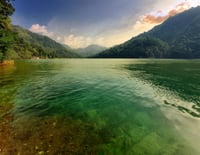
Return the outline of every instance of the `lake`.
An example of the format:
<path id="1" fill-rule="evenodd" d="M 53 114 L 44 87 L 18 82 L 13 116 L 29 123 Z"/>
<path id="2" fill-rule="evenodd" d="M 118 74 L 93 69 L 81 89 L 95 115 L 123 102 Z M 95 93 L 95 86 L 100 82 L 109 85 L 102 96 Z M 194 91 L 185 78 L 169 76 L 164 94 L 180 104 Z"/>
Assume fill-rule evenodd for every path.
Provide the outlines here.
<path id="1" fill-rule="evenodd" d="M 200 60 L 170 60 L 140 59 L 56 59 L 54 60 L 34 60 L 16 61 L 15 66 L 0 66 L 0 154 L 18 154 L 22 155 L 43 154 L 79 154 L 122 155 L 196 155 L 200 154 L 200 133 Z"/>

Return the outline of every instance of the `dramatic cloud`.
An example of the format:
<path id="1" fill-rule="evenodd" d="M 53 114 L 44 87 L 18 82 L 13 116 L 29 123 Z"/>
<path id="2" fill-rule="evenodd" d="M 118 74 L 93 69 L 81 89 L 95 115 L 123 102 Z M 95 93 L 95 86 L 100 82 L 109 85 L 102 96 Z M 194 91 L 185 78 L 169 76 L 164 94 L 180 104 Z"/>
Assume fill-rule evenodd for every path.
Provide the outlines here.
<path id="1" fill-rule="evenodd" d="M 52 36 L 53 34 L 53 33 L 48 31 L 46 26 L 41 25 L 37 24 L 32 25 L 29 29 L 31 31 L 35 33 L 37 33 L 48 36 Z"/>
<path id="2" fill-rule="evenodd" d="M 153 23 L 157 24 L 155 23 L 161 23 L 170 17 L 182 12 L 190 8 L 191 7 L 189 3 L 187 2 L 183 2 L 179 4 L 175 6 L 176 7 L 168 12 L 166 13 L 168 14 L 161 16 L 163 15 L 159 15 L 163 13 L 161 10 L 158 11 L 152 14 L 149 14 L 143 17 L 143 22 L 148 23 L 155 24 Z"/>
<path id="3" fill-rule="evenodd" d="M 184 1 L 176 5 L 172 9 L 168 9 L 168 11 L 164 10 L 159 10 L 148 14 L 144 16 L 140 16 L 133 26 L 132 28 L 132 32 L 133 36 L 135 36 L 139 34 L 149 30 L 153 28 L 155 26 L 162 23 L 164 21 L 170 17 L 182 12 L 192 7 L 188 1 Z"/>

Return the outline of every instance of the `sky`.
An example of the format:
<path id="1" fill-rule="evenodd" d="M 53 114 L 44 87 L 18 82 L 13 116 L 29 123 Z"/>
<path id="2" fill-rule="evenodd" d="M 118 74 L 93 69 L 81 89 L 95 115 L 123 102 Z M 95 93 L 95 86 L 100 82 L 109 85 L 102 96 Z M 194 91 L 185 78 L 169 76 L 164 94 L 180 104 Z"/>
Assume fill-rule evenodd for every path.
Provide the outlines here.
<path id="1" fill-rule="evenodd" d="M 13 2 L 13 4 L 16 10 L 12 18 L 13 24 L 21 26 L 33 32 L 45 35 L 61 43 L 68 45 L 73 48 L 78 48 L 85 47 L 91 44 L 96 44 L 108 47 L 111 47 L 115 45 L 120 44 L 139 34 L 149 30 L 155 26 L 165 21 L 166 19 L 192 7 L 200 5 L 200 0 L 168 0 L 164 1 L 158 0 L 41 0 L 17 0 Z"/>

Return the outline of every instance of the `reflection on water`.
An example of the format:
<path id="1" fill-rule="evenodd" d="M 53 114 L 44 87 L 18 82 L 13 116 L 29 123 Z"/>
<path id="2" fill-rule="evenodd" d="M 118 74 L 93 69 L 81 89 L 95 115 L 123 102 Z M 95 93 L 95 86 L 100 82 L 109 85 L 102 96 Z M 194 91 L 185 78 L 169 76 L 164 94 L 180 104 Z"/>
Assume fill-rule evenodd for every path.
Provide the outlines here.
<path id="1" fill-rule="evenodd" d="M 169 119 L 176 129 L 184 138 L 188 140 L 193 147 L 197 150 L 199 150 L 199 141 L 200 137 L 198 132 L 200 128 L 199 118 L 200 116 L 200 83 L 198 79 L 200 78 L 200 61 L 198 60 L 152 60 L 139 64 L 131 64 L 125 65 L 125 68 L 132 72 L 129 73 L 144 82 L 152 88 L 155 94 L 154 98 L 161 102 L 161 108 L 164 112 L 163 114 Z M 166 105 L 168 106 L 164 106 L 163 103 Z M 180 111 L 182 114 L 181 116 Z"/>
<path id="2" fill-rule="evenodd" d="M 194 117 L 200 117 L 200 81 L 198 80 L 200 77 L 200 61 L 196 60 L 197 61 L 185 61 L 181 60 L 177 61 L 171 60 L 166 61 L 166 60 L 155 60 L 150 63 L 146 64 L 129 65 L 125 66 L 130 70 L 134 72 L 137 71 L 137 72 L 138 73 L 133 75 L 136 76 L 141 79 L 153 84 L 155 86 L 164 89 L 166 94 L 166 89 L 174 94 L 172 95 L 176 95 L 185 101 L 190 102 L 191 109 L 188 105 L 185 105 L 177 104 L 177 102 L 171 103 L 167 101 L 164 101 L 165 104 L 175 107 L 181 111 L 184 112 L 188 113 Z"/>
<path id="3" fill-rule="evenodd" d="M 1 151 L 5 154 L 113 154 L 133 154 L 137 155 L 142 154 L 167 154 L 171 155 L 176 154 L 184 155 L 193 154 L 198 154 L 198 150 L 195 146 L 199 139 L 195 138 L 196 131 L 194 125 L 198 126 L 199 120 L 189 115 L 183 115 L 177 108 L 182 111 L 191 114 L 189 108 L 192 103 L 198 112 L 199 92 L 190 88 L 187 90 L 181 91 L 185 87 L 181 85 L 185 79 L 179 80 L 183 77 L 184 73 L 178 72 L 174 75 L 170 75 L 171 67 L 166 67 L 177 62 L 171 61 L 155 61 L 153 64 L 151 60 L 95 60 L 73 59 L 67 60 L 56 60 L 22 61 L 17 62 L 15 68 L 12 72 L 3 72 L 0 67 L 0 86 L 5 89 L 0 91 L 0 95 L 4 98 L 8 98 L 12 104 L 9 115 L 12 119 L 1 118 L 10 122 L 5 128 L 10 128 L 9 136 L 0 147 Z M 186 60 L 179 64 L 178 69 L 183 69 L 199 78 L 197 73 L 193 74 L 190 69 L 198 65 L 198 61 L 190 61 L 194 66 L 188 65 L 185 70 Z M 0 106 L 7 107 L 6 100 L 0 100 Z M 194 78 L 187 86 L 192 85 L 198 85 Z M 180 130 L 181 127 L 185 127 L 189 125 L 185 131 Z M 6 131 L 0 130 L 0 137 Z M 180 82 L 173 85 L 174 80 Z M 163 65 L 164 71 L 160 69 Z M 5 109 L 2 113 L 9 111 Z M 176 106 L 183 106 L 181 109 Z M 191 130 L 191 135 L 187 132 Z M 193 137 L 193 142 L 189 137 Z M 171 79 L 171 85 L 168 83 Z M 196 123 L 192 124 L 191 120 Z"/>

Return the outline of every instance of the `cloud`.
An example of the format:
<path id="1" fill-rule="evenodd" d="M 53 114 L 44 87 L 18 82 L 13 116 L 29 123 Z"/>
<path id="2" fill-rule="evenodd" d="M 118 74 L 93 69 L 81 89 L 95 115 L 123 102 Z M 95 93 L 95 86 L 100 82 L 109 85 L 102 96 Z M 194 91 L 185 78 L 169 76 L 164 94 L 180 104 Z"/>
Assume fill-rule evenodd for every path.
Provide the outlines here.
<path id="1" fill-rule="evenodd" d="M 149 14 L 149 15 L 144 16 L 143 20 L 142 18 L 143 22 L 149 23 L 153 23 L 151 24 L 156 23 L 160 23 L 166 20 L 169 16 L 168 15 L 162 16 L 157 16 Z"/>
<path id="2" fill-rule="evenodd" d="M 171 9 L 170 9 L 166 12 L 162 10 L 155 11 L 155 12 L 147 14 L 148 15 L 140 16 L 138 19 L 134 24 L 132 28 L 132 32 L 133 36 L 135 36 L 139 34 L 149 30 L 153 28 L 155 26 L 161 23 L 170 17 L 182 12 L 192 7 L 188 1 L 185 1 L 176 5 Z"/>
<path id="3" fill-rule="evenodd" d="M 200 1 L 198 0 L 187 0 L 190 4 L 192 7 L 200 6 Z"/>
<path id="4" fill-rule="evenodd" d="M 49 37 L 53 35 L 53 32 L 50 32 L 48 31 L 46 26 L 37 24 L 33 24 L 29 29 L 31 31 L 35 33 L 38 33 L 44 35 L 49 36 Z"/>
<path id="5" fill-rule="evenodd" d="M 134 37 L 135 36 L 139 34 L 147 31 L 153 28 L 156 24 L 154 23 L 146 23 L 142 21 L 144 20 L 141 19 L 139 20 L 134 24 L 132 33 Z"/>
<path id="6" fill-rule="evenodd" d="M 56 40 L 59 41 L 61 41 L 61 37 L 60 36 L 56 36 Z"/>
<path id="7" fill-rule="evenodd" d="M 65 36 L 63 40 L 64 40 L 63 43 L 73 48 L 84 48 L 92 44 L 102 45 L 103 46 L 107 46 L 106 42 L 108 41 L 102 36 L 96 37 L 87 37 L 79 35 L 71 34 L 66 36 Z"/>
<path id="8" fill-rule="evenodd" d="M 167 14 L 163 15 L 159 15 L 163 13 L 161 10 L 158 11 L 152 14 L 152 13 L 147 15 L 143 17 L 142 21 L 146 23 L 157 24 L 157 23 L 161 23 L 170 17 L 182 12 L 190 8 L 191 7 L 189 3 L 188 2 L 184 2 L 177 4 L 173 9 L 167 12 Z"/>
<path id="9" fill-rule="evenodd" d="M 71 47 L 76 48 L 85 47 L 91 44 L 92 43 L 92 39 L 89 37 L 79 36 L 73 35 L 75 34 L 71 34 L 69 35 L 64 37 L 64 44 L 69 45 Z"/>

